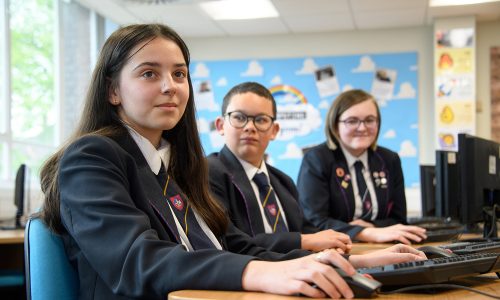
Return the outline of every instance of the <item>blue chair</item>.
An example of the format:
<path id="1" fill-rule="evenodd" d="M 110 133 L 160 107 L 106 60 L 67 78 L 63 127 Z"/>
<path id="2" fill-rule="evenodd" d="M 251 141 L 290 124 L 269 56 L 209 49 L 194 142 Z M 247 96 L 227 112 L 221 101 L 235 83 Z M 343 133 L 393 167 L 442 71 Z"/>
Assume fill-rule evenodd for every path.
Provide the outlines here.
<path id="1" fill-rule="evenodd" d="M 77 272 L 69 262 L 61 238 L 52 232 L 40 218 L 33 218 L 28 221 L 25 230 L 25 261 L 26 285 L 27 299 L 37 300 L 68 299 L 78 299 L 79 283 Z"/>

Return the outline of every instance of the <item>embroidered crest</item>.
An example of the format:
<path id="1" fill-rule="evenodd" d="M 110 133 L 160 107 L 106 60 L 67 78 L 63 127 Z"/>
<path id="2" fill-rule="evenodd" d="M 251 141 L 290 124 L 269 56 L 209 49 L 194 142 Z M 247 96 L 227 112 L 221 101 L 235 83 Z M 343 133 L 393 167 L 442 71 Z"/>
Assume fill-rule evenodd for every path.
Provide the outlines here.
<path id="1" fill-rule="evenodd" d="M 182 199 L 179 194 L 169 198 L 171 202 L 177 210 L 182 211 L 184 207 L 184 203 Z"/>
<path id="2" fill-rule="evenodd" d="M 343 177 L 345 173 L 344 169 L 340 167 L 336 168 L 336 175 L 339 177 Z"/>
<path id="3" fill-rule="evenodd" d="M 276 216 L 277 212 L 276 204 L 268 204 L 267 206 L 266 204 L 266 209 L 268 210 L 271 215 Z"/>

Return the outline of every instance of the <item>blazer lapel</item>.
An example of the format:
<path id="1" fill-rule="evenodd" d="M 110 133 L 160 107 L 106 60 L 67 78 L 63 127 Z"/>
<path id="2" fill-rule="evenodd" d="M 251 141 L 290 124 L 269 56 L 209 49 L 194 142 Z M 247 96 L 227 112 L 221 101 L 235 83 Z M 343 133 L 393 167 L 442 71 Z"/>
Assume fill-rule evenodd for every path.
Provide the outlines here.
<path id="1" fill-rule="evenodd" d="M 152 171 L 142 153 L 133 139 L 127 134 L 120 142 L 123 148 L 134 157 L 138 168 L 139 177 L 141 185 L 144 187 L 144 192 L 151 205 L 168 230 L 171 236 L 175 237 L 175 240 L 180 244 L 181 242 L 177 228 L 168 204 L 166 198 L 163 194 L 163 190 L 157 179 L 155 174 Z"/>
<path id="2" fill-rule="evenodd" d="M 241 164 L 230 150 L 225 145 L 220 152 L 220 158 L 223 163 L 228 166 L 228 169 L 231 170 L 233 183 L 239 192 L 242 199 L 245 203 L 248 220 L 251 227 L 252 233 L 265 231 L 262 217 L 260 214 L 260 209 L 258 205 L 259 201 L 256 197 L 250 182 Z"/>
<path id="3" fill-rule="evenodd" d="M 355 203 L 354 192 L 352 186 L 352 175 L 350 174 L 346 159 L 342 152 L 341 148 L 339 147 L 333 151 L 335 158 L 335 163 L 332 171 L 335 178 L 334 180 L 338 186 L 338 190 L 342 197 L 345 206 L 347 210 L 347 214 L 348 220 L 352 220 L 354 218 L 355 208 Z"/>

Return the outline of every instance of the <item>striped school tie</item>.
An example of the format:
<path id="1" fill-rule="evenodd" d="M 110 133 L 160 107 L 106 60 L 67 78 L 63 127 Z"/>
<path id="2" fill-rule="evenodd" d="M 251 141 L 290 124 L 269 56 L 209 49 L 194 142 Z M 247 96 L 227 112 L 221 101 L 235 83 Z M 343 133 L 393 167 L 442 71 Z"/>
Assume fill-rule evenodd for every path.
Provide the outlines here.
<path id="1" fill-rule="evenodd" d="M 264 209 L 267 220 L 272 228 L 273 232 L 287 232 L 288 230 L 285 223 L 281 212 L 277 203 L 276 197 L 274 191 L 270 185 L 267 177 L 265 173 L 261 172 L 256 174 L 253 178 L 253 180 L 256 184 L 258 188 L 262 207 Z"/>

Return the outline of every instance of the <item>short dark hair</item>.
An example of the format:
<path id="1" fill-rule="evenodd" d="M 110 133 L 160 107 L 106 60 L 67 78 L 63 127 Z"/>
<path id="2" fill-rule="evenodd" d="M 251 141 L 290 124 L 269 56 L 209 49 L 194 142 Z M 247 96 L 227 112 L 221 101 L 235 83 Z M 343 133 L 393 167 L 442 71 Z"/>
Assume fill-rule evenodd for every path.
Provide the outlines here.
<path id="1" fill-rule="evenodd" d="M 276 102 L 273 96 L 269 90 L 265 87 L 259 83 L 255 82 L 243 82 L 231 88 L 226 94 L 223 99 L 222 110 L 222 115 L 225 115 L 228 106 L 233 96 L 235 95 L 247 93 L 252 93 L 265 98 L 272 102 L 273 116 L 271 117 L 276 118 L 277 113 Z"/>

